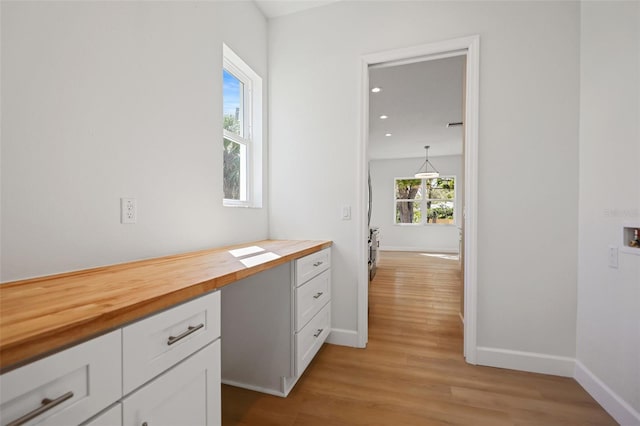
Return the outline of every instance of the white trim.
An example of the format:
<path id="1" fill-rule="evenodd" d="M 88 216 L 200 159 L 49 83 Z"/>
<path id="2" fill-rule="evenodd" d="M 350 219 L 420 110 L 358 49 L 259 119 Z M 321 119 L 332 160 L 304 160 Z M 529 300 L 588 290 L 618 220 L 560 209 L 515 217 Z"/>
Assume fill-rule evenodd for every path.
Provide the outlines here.
<path id="1" fill-rule="evenodd" d="M 445 249 L 446 248 L 435 248 L 415 247 L 393 246 L 380 246 L 379 249 L 381 251 L 395 251 L 418 252 L 432 253 L 453 254 L 460 254 L 457 248 L 453 249 L 449 248 Z"/>
<path id="2" fill-rule="evenodd" d="M 487 347 L 477 347 L 477 364 L 480 365 L 524 371 L 543 374 L 548 374 L 566 377 L 573 377 L 575 366 L 575 358 L 559 356 L 530 352 L 518 351 Z"/>
<path id="3" fill-rule="evenodd" d="M 465 295 L 464 318 L 464 355 L 468 363 L 476 364 L 477 326 L 477 260 L 478 162 L 479 71 L 479 35 L 460 38 L 365 55 L 361 57 L 360 68 L 360 133 L 359 137 L 356 188 L 359 213 L 356 217 L 357 223 L 358 252 L 357 291 L 358 308 L 357 319 L 358 347 L 365 347 L 368 336 L 368 270 L 367 266 L 368 254 L 367 238 L 368 234 L 366 215 L 367 207 L 367 178 L 368 144 L 369 66 L 395 61 L 403 61 L 414 58 L 429 59 L 436 59 L 445 55 L 466 55 L 466 92 L 465 135 L 465 211 L 463 215 L 465 223 L 465 278 L 464 289 Z"/>
<path id="4" fill-rule="evenodd" d="M 361 103 L 359 108 L 360 134 L 358 140 L 358 154 L 356 168 L 356 192 L 358 205 L 356 219 L 356 225 L 357 231 L 356 235 L 357 259 L 358 263 L 357 268 L 357 347 L 365 348 L 368 340 L 368 285 L 369 281 L 368 258 L 368 241 L 369 233 L 367 220 L 364 216 L 367 214 L 368 198 L 367 184 L 368 180 L 368 133 L 369 121 L 368 117 L 369 95 L 369 72 L 368 67 L 371 62 L 362 57 L 360 64 L 360 75 L 361 81 L 359 98 Z"/>
<path id="5" fill-rule="evenodd" d="M 633 255 L 640 256 L 640 249 L 628 246 L 621 246 L 618 250 L 622 253 L 629 254 Z"/>
<path id="6" fill-rule="evenodd" d="M 359 347 L 358 340 L 358 335 L 357 331 L 353 330 L 340 329 L 332 328 L 331 332 L 327 338 L 326 343 L 344 346 L 355 347 Z"/>
<path id="7" fill-rule="evenodd" d="M 627 426 L 640 425 L 640 413 L 637 411 L 612 390 L 585 366 L 580 360 L 575 360 L 575 367 L 574 378 L 619 424 Z"/>
<path id="8" fill-rule="evenodd" d="M 272 395 L 281 397 L 285 397 L 288 395 L 281 391 L 277 391 L 273 389 L 252 385 L 247 384 L 230 380 L 222 379 L 221 383 L 232 386 L 246 389 L 258 392 Z"/>
<path id="9" fill-rule="evenodd" d="M 223 136 L 244 146 L 246 150 L 246 157 L 244 177 L 244 185 L 241 181 L 241 200 L 232 200 L 223 198 L 223 207 L 242 207 L 261 208 L 263 200 L 263 115 L 262 78 L 239 56 L 223 42 L 223 68 L 229 71 L 245 85 L 243 93 L 243 117 L 244 137 L 223 130 Z"/>

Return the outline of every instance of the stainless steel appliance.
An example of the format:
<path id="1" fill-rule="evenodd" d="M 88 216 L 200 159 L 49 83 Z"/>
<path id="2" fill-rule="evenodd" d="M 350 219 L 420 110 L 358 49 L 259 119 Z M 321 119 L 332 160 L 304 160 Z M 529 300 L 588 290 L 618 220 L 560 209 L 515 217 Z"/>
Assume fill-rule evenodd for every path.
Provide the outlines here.
<path id="1" fill-rule="evenodd" d="M 379 228 L 375 227 L 370 228 L 369 239 L 368 238 L 369 254 L 368 264 L 369 270 L 369 281 L 373 280 L 377 270 L 378 253 L 379 243 Z"/>

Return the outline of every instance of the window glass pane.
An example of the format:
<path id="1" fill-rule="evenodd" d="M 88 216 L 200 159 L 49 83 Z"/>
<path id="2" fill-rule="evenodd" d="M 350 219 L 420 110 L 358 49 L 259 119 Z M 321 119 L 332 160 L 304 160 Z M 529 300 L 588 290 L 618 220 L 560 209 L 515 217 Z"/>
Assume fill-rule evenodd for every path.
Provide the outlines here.
<path id="1" fill-rule="evenodd" d="M 420 202 L 408 201 L 396 201 L 396 223 L 414 223 L 416 224 L 421 222 L 422 213 L 421 208 Z"/>
<path id="2" fill-rule="evenodd" d="M 427 223 L 452 224 L 454 223 L 454 204 L 452 201 L 438 200 L 431 201 L 427 201 Z"/>
<path id="3" fill-rule="evenodd" d="M 243 103 L 244 95 L 244 84 L 224 68 L 223 73 L 223 128 L 228 131 L 244 137 L 244 131 L 243 127 L 244 119 Z"/>
<path id="4" fill-rule="evenodd" d="M 397 179 L 395 182 L 395 195 L 396 199 L 422 199 L 421 179 Z"/>
<path id="5" fill-rule="evenodd" d="M 234 200 L 243 200 L 244 196 L 244 191 L 242 187 L 244 179 L 246 155 L 246 148 L 242 145 L 224 137 L 223 150 L 223 182 L 224 198 Z"/>
<path id="6" fill-rule="evenodd" d="M 427 198 L 436 199 L 449 199 L 453 200 L 455 197 L 455 186 L 453 178 L 437 178 L 433 179 L 427 179 Z"/>

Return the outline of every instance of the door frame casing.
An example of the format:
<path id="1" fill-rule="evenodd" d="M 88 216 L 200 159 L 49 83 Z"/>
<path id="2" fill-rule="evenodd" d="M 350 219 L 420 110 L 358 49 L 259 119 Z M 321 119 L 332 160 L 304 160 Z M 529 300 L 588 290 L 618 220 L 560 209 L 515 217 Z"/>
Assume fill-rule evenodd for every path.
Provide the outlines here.
<path id="1" fill-rule="evenodd" d="M 466 55 L 466 99 L 464 123 L 465 145 L 465 186 L 463 219 L 464 224 L 464 354 L 466 361 L 476 365 L 477 339 L 477 261 L 478 223 L 477 219 L 478 205 L 478 165 L 479 87 L 479 35 L 464 37 L 365 55 L 361 57 L 360 69 L 360 130 L 358 150 L 357 182 L 358 210 L 363 213 L 357 216 L 359 257 L 357 297 L 358 302 L 357 321 L 357 347 L 365 347 L 368 339 L 368 250 L 367 239 L 369 230 L 366 218 L 367 205 L 368 145 L 369 121 L 369 67 L 372 65 L 398 61 L 429 60 L 458 55 Z"/>

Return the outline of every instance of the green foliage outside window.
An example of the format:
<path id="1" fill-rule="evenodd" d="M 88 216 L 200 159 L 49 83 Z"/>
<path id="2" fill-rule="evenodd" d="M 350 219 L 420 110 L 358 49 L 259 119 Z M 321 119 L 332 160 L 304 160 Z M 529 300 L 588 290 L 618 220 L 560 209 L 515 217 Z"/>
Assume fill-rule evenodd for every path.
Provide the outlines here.
<path id="1" fill-rule="evenodd" d="M 396 211 L 395 223 L 415 224 L 426 223 L 454 223 L 455 187 L 455 177 L 441 177 L 431 179 L 416 179 L 412 178 L 395 180 L 395 189 Z"/>

